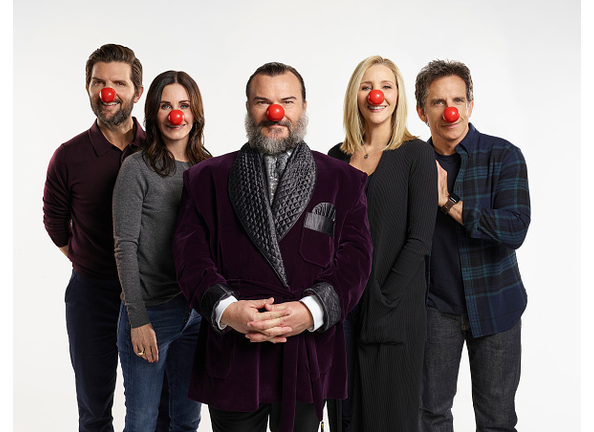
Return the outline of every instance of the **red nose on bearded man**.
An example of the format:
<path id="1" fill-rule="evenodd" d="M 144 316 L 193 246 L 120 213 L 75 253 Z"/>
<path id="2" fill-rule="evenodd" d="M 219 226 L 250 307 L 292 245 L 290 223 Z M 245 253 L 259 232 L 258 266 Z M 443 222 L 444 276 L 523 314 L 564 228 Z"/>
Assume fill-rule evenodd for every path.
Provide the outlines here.
<path id="1" fill-rule="evenodd" d="M 382 91 L 380 90 L 372 90 L 368 96 L 368 102 L 374 105 L 378 105 L 382 103 L 385 99 L 385 97 Z"/>
<path id="2" fill-rule="evenodd" d="M 447 122 L 452 123 L 458 120 L 460 116 L 459 110 L 455 107 L 448 107 L 444 110 L 443 115 L 443 119 Z"/>
<path id="3" fill-rule="evenodd" d="M 171 124 L 176 125 L 180 125 L 183 123 L 184 119 L 184 114 L 182 111 L 178 110 L 173 110 L 169 113 L 168 118 L 168 120 Z"/>
<path id="4" fill-rule="evenodd" d="M 283 107 L 281 105 L 277 104 L 272 104 L 267 108 L 266 112 L 266 116 L 268 120 L 272 121 L 277 122 L 283 119 L 285 115 L 285 111 Z"/>
<path id="5" fill-rule="evenodd" d="M 100 92 L 100 99 L 105 103 L 110 103 L 114 101 L 116 96 L 116 91 L 112 88 L 108 87 L 104 87 Z"/>

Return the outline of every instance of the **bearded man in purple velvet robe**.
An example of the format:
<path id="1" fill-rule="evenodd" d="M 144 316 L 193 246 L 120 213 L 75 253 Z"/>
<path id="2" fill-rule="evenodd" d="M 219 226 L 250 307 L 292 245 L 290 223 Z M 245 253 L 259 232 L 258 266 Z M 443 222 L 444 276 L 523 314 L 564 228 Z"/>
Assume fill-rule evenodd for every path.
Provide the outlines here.
<path id="1" fill-rule="evenodd" d="M 214 431 L 266 431 L 268 420 L 272 431 L 317 432 L 325 399 L 346 398 L 346 357 L 342 321 L 360 298 L 370 273 L 372 248 L 366 210 L 366 175 L 345 163 L 310 150 L 303 140 L 307 126 L 305 85 L 301 76 L 294 68 L 280 63 L 268 63 L 256 70 L 246 85 L 246 126 L 248 141 L 239 151 L 204 161 L 189 169 L 184 176 L 184 188 L 173 247 L 179 284 L 190 303 L 204 318 L 198 341 L 189 396 L 208 405 Z M 272 103 L 284 107 L 284 117 L 277 121 L 267 119 L 266 110 Z"/>

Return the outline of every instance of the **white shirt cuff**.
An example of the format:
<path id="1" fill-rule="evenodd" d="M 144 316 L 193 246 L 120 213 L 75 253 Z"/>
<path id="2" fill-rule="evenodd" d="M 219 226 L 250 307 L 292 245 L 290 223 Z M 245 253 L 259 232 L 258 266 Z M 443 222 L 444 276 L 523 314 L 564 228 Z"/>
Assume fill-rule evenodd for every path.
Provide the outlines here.
<path id="1" fill-rule="evenodd" d="M 215 320 L 217 325 L 220 330 L 224 330 L 227 326 L 226 324 L 220 322 L 222 315 L 227 307 L 231 304 L 238 301 L 234 296 L 230 296 L 220 301 L 215 310 Z"/>
<path id="2" fill-rule="evenodd" d="M 300 300 L 309 310 L 312 315 L 314 321 L 313 326 L 308 329 L 310 332 L 314 332 L 323 325 L 323 321 L 324 315 L 322 307 L 320 302 L 315 295 L 310 295 L 305 297 Z"/>

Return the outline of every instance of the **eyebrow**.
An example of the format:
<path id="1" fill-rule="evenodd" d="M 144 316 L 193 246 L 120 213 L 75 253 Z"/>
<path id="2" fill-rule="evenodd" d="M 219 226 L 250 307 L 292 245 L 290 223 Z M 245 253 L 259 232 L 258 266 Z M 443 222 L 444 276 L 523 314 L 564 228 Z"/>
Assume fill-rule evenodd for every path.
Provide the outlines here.
<path id="1" fill-rule="evenodd" d="M 188 100 L 182 100 L 178 101 L 178 103 L 190 103 L 190 101 Z M 167 103 L 171 104 L 171 102 L 166 100 L 160 100 L 160 103 Z"/>
<path id="2" fill-rule="evenodd" d="M 379 82 L 382 83 L 389 83 L 395 85 L 395 82 L 394 82 L 390 80 L 383 80 Z M 360 83 L 362 84 L 374 84 L 370 81 L 364 81 L 362 82 Z"/>
<path id="3" fill-rule="evenodd" d="M 113 79 L 109 79 L 110 81 L 115 82 L 129 82 L 129 80 L 122 78 L 117 77 Z M 103 82 L 107 81 L 107 79 L 94 76 L 93 76 L 89 79 L 92 81 L 103 81 Z"/>
<path id="4" fill-rule="evenodd" d="M 255 101 L 269 101 L 269 99 L 265 97 L 260 96 L 256 96 L 252 99 Z M 281 101 L 293 100 L 297 100 L 297 97 L 295 96 L 287 96 L 289 97 L 282 98 Z"/>

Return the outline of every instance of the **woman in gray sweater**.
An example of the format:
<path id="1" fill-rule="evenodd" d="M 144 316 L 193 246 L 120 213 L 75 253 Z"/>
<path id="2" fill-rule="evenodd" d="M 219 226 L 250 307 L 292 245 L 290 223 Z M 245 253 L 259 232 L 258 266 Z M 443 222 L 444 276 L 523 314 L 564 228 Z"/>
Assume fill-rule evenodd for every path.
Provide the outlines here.
<path id="1" fill-rule="evenodd" d="M 189 307 L 177 284 L 171 248 L 178 208 L 183 186 L 183 172 L 191 166 L 211 156 L 203 145 L 204 114 L 201 94 L 195 81 L 185 72 L 167 71 L 157 76 L 149 88 L 145 108 L 146 141 L 140 151 L 128 157 L 122 165 L 114 188 L 113 201 L 113 218 L 116 262 L 123 292 L 118 329 L 118 347 L 124 380 L 126 407 L 125 432 L 151 432 L 155 430 L 162 385 L 165 373 L 169 387 L 171 431 L 197 430 L 200 419 L 200 404 L 187 398 L 194 349 L 201 319 L 200 315 Z"/>

